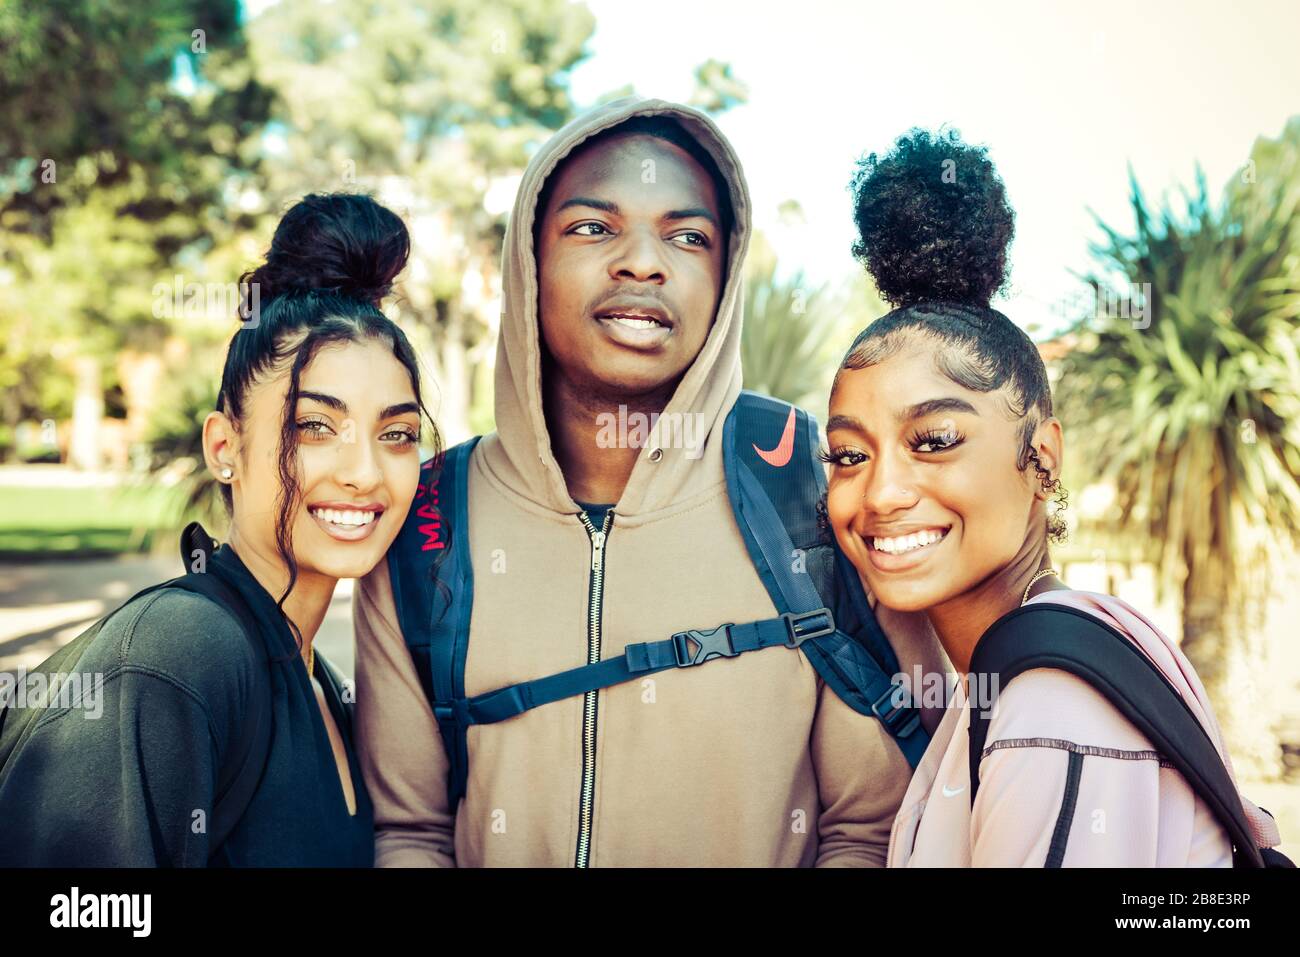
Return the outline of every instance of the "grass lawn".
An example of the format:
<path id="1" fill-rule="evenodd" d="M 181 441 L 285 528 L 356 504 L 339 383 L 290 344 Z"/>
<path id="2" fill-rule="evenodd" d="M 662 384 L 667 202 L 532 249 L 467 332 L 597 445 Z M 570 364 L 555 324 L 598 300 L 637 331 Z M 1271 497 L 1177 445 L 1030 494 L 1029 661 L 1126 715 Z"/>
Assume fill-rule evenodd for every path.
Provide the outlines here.
<path id="1" fill-rule="evenodd" d="M 147 551 L 160 536 L 164 541 L 176 534 L 177 519 L 170 502 L 169 490 L 156 486 L 70 488 L 11 487 L 0 488 L 0 557 L 38 560 L 43 557 L 64 558 L 74 555 L 88 556 Z"/>

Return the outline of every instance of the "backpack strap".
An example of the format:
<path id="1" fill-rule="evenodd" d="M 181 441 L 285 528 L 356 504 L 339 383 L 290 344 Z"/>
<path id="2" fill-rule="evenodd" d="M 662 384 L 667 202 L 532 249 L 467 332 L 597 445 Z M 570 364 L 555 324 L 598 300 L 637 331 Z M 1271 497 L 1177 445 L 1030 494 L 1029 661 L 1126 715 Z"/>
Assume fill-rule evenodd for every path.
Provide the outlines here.
<path id="1" fill-rule="evenodd" d="M 473 596 L 473 573 L 467 535 L 449 529 L 468 529 L 467 487 L 469 458 L 477 438 L 447 450 L 441 463 L 430 459 L 412 512 L 389 553 L 389 570 L 401 628 L 438 726 L 449 760 L 448 797 L 453 808 L 465 794 L 468 768 L 467 733 L 469 726 L 500 722 L 539 706 L 672 668 L 697 666 L 711 660 L 778 645 L 793 647 L 834 627 L 825 608 L 744 624 L 727 623 L 714 628 L 679 632 L 664 640 L 629 644 L 622 655 L 470 697 L 464 691 L 464 672 Z M 427 553 L 438 552 L 436 564 Z"/>
<path id="2" fill-rule="evenodd" d="M 515 716 L 538 706 L 614 685 L 672 668 L 692 667 L 720 657 L 733 657 L 745 652 L 780 646 L 795 648 L 833 628 L 833 620 L 825 608 L 802 615 L 786 614 L 776 618 L 740 624 L 728 623 L 712 629 L 680 631 L 666 640 L 629 644 L 622 655 L 542 678 L 516 684 L 464 700 L 464 710 L 468 724 L 494 723 Z"/>
<path id="3" fill-rule="evenodd" d="M 816 518 L 816 504 L 827 484 L 817 453 L 820 441 L 816 420 L 804 410 L 773 398 L 743 389 L 724 424 L 724 466 L 729 497 L 750 557 L 776 608 L 783 613 L 803 614 L 821 610 L 831 617 L 831 629 L 811 637 L 799 646 L 819 675 L 847 705 L 862 715 L 879 718 L 915 770 L 930 739 L 905 687 L 891 677 L 900 671 L 897 657 L 870 609 L 857 574 L 835 545 L 822 541 Z M 857 625 L 852 635 L 834 625 L 837 619 Z"/>
<path id="4" fill-rule="evenodd" d="M 408 516 L 388 553 L 388 566 L 400 627 L 442 736 L 449 764 L 448 795 L 453 809 L 465 792 L 468 770 L 467 728 L 471 723 L 464 687 L 464 672 L 473 603 L 473 574 L 468 537 L 468 466 L 477 436 L 423 463 L 418 491 Z"/>
<path id="5" fill-rule="evenodd" d="M 1234 846 L 1234 866 L 1263 867 L 1265 862 L 1251 834 L 1237 789 L 1214 745 L 1179 693 L 1159 669 L 1124 634 L 1085 612 L 1065 606 L 1037 603 L 1012 610 L 988 628 L 972 654 L 971 671 L 974 676 L 996 676 L 999 690 L 1024 671 L 1039 667 L 1063 670 L 1085 680 L 1117 708 L 1171 762 L 1223 826 Z M 979 772 L 990 720 L 981 710 L 970 708 L 970 789 L 972 805 L 979 786 Z"/>

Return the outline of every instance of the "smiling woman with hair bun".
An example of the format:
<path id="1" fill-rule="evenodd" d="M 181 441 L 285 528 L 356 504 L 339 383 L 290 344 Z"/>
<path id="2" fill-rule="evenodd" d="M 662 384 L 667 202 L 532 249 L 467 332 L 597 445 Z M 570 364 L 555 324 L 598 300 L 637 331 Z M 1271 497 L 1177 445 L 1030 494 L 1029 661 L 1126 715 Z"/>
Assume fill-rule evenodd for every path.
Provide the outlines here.
<path id="1" fill-rule="evenodd" d="M 372 866 L 374 857 L 373 812 L 359 769 L 351 725 L 351 690 L 313 645 L 339 579 L 362 577 L 385 557 L 418 488 L 421 435 L 437 454 L 440 440 L 422 405 L 419 368 L 407 337 L 379 308 L 410 254 L 407 228 L 395 214 L 364 195 L 307 195 L 284 214 L 264 262 L 248 273 L 243 325 L 229 344 L 216 408 L 203 423 L 203 449 L 230 513 L 229 540 L 218 548 L 197 524 L 187 529 L 181 547 L 190 575 L 146 590 L 105 619 L 75 662 L 76 671 L 102 675 L 102 720 L 85 720 L 76 708 L 43 718 L 24 738 L 0 776 L 0 866 Z"/>
<path id="2" fill-rule="evenodd" d="M 889 866 L 1229 866 L 1235 858 L 1230 826 L 1241 856 L 1259 862 L 1257 850 L 1279 843 L 1273 820 L 1237 794 L 1226 749 L 1202 684 L 1176 644 L 1139 611 L 1115 596 L 1069 589 L 1057 576 L 1049 550 L 1067 530 L 1051 499 L 1064 506 L 1060 475 L 1064 443 L 1042 359 L 1030 338 L 989 301 L 1005 285 L 1014 214 L 987 152 L 947 134 L 912 130 L 887 155 L 864 158 L 852 182 L 858 238 L 852 249 L 895 309 L 857 335 L 834 378 L 827 422 L 829 486 L 823 511 L 838 544 L 884 612 L 925 612 L 961 680 L 899 807 L 890 839 Z M 1113 656 L 1124 684 L 1153 688 L 1150 698 L 1184 709 L 1188 743 L 1201 748 L 1197 775 L 1220 772 L 1233 823 L 1222 818 L 1137 725 L 1136 699 L 1106 695 L 1065 659 L 1096 654 Z M 1046 637 L 1059 641 L 1053 665 L 1027 655 Z M 1023 670 L 985 663 L 1011 661 L 1025 655 Z"/>

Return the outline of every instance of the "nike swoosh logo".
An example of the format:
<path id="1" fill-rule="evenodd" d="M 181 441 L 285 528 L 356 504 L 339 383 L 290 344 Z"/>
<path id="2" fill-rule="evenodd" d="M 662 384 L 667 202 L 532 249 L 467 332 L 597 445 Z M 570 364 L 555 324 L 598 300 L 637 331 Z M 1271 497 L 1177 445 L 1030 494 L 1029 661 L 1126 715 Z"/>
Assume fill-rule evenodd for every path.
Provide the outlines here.
<path id="1" fill-rule="evenodd" d="M 768 450 L 761 449 L 754 443 L 753 448 L 757 455 L 770 465 L 777 468 L 783 467 L 791 460 L 794 444 L 796 417 L 795 408 L 791 407 L 782 435 L 775 448 Z"/>
<path id="2" fill-rule="evenodd" d="M 961 793 L 966 789 L 965 786 L 959 787 L 954 789 L 945 784 L 943 787 L 943 797 L 951 797 Z"/>

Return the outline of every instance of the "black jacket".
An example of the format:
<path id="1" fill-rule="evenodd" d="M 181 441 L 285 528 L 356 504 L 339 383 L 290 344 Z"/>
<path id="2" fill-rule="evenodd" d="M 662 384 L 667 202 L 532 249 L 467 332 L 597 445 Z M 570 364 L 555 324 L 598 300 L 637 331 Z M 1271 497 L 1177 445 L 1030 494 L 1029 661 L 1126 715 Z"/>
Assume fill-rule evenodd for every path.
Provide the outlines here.
<path id="1" fill-rule="evenodd" d="M 203 596 L 166 587 L 135 599 L 109 617 L 75 668 L 82 675 L 102 674 L 102 692 L 96 708 L 72 708 L 46 718 L 15 756 L 0 794 L 0 866 L 371 866 L 373 862 L 373 815 L 339 697 L 316 666 L 334 718 L 344 739 L 357 798 L 356 814 L 349 816 L 326 729 L 295 640 L 273 601 L 227 544 L 212 552 L 206 569 L 240 592 L 258 622 L 262 654 L 256 654 L 234 615 Z M 252 668 L 269 668 L 272 726 L 266 766 L 244 814 L 220 847 L 209 846 L 215 783 L 234 750 L 255 686 Z"/>

